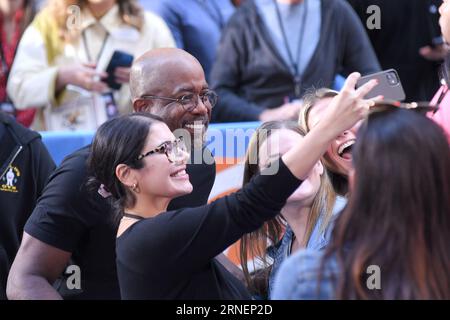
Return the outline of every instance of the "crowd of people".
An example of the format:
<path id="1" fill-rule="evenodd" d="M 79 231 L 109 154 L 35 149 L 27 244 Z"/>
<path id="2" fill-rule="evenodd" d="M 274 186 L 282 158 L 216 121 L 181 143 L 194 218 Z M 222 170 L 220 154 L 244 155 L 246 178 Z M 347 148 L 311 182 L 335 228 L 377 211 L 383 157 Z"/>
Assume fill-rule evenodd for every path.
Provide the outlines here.
<path id="1" fill-rule="evenodd" d="M 450 78 L 450 1 L 399 1 L 329 0 L 169 0 L 147 1 L 123 0 L 0 0 L 0 52 L 1 60 L 0 87 L 0 299 L 450 299 L 450 94 L 447 89 Z M 245 158 L 242 189 L 207 203 L 217 173 L 214 159 L 205 139 L 210 121 L 221 122 L 262 121 L 251 138 Z M 37 131 L 97 130 L 91 144 L 67 156 L 57 168 Z M 406 92 L 406 101 L 389 101 L 382 96 L 366 97 L 378 84 L 376 79 L 357 86 L 360 76 L 390 68 L 397 68 Z M 381 29 L 371 30 L 365 21 L 370 4 L 382 9 Z M 239 240 L 240 265 L 235 265 L 222 253 Z M 78 286 L 69 282 L 73 265 L 82 271 Z M 401 32 L 406 25 L 420 29 L 420 37 Z M 340 88 L 333 83 L 338 75 L 347 78 Z M 199 161 L 190 161 L 199 152 L 205 156 Z"/>

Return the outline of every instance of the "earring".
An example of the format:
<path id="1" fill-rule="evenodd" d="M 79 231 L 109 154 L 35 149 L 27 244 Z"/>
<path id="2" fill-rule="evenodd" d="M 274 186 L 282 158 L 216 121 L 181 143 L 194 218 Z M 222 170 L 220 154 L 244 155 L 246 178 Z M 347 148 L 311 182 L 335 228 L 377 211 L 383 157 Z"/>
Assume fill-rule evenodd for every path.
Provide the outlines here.
<path id="1" fill-rule="evenodd" d="M 131 187 L 132 190 L 137 193 L 139 192 L 138 188 L 137 183 L 134 183 Z"/>

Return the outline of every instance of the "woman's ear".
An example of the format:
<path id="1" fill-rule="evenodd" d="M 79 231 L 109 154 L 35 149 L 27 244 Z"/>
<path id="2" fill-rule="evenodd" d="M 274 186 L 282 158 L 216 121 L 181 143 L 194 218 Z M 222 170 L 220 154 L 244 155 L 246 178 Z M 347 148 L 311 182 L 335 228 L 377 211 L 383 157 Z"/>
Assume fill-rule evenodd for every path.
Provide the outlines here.
<path id="1" fill-rule="evenodd" d="M 321 161 L 318 161 L 315 166 L 316 166 L 317 169 L 320 176 L 322 176 L 324 172 L 324 167 Z"/>
<path id="2" fill-rule="evenodd" d="M 140 99 L 136 99 L 133 103 L 133 108 L 135 112 L 139 112 L 148 111 L 149 107 L 149 105 L 150 101 L 145 101 Z"/>
<path id="3" fill-rule="evenodd" d="M 115 171 L 116 176 L 121 183 L 126 186 L 130 188 L 137 184 L 137 180 L 133 171 L 130 167 L 124 164 L 118 164 Z"/>

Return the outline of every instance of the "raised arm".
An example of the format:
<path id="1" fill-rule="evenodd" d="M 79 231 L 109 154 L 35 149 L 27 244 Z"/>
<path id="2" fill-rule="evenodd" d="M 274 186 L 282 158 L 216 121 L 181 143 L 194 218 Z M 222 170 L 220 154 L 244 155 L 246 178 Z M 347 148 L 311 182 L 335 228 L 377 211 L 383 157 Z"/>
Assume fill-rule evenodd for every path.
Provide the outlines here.
<path id="1" fill-rule="evenodd" d="M 295 146 L 283 155 L 282 159 L 293 175 L 300 179 L 306 178 L 311 169 L 318 160 L 324 153 L 331 142 L 344 131 L 352 127 L 368 113 L 370 106 L 374 105 L 374 100 L 364 100 L 363 98 L 371 89 L 377 85 L 376 81 L 371 81 L 357 89 L 355 89 L 356 84 L 361 75 L 358 73 L 351 73 L 347 79 L 341 91 L 332 101 L 328 107 L 324 116 L 320 122 Z"/>
<path id="2" fill-rule="evenodd" d="M 334 138 L 347 129 L 351 127 L 366 114 L 372 101 L 362 100 L 363 96 L 374 87 L 375 82 L 370 82 L 355 91 L 355 84 L 360 75 L 354 73 L 347 80 L 341 93 L 332 101 L 322 121 L 302 140 L 278 161 L 271 164 L 277 168 L 276 172 L 265 171 L 253 179 L 238 192 L 217 200 L 206 206 L 164 213 L 152 219 L 145 220 L 133 227 L 137 232 L 141 250 L 130 250 L 123 248 L 128 261 L 135 261 L 144 251 L 151 263 L 148 267 L 158 272 L 162 269 L 178 276 L 163 281 L 173 281 L 174 285 L 188 274 L 192 274 L 210 262 L 214 257 L 240 238 L 245 233 L 251 232 L 278 214 L 288 198 L 306 176 Z M 145 238 L 145 244 L 140 243 Z M 155 267 L 154 261 L 159 261 Z"/>

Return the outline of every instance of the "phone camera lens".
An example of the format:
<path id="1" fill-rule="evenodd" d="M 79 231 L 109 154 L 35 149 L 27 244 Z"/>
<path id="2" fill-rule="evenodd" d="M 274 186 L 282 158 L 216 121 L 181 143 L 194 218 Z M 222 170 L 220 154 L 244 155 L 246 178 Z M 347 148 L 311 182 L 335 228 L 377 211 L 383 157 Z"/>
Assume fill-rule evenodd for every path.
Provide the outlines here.
<path id="1" fill-rule="evenodd" d="M 389 84 L 394 86 L 398 84 L 398 80 L 396 75 L 395 74 L 391 72 L 392 73 L 387 73 L 386 76 L 387 79 Z"/>

